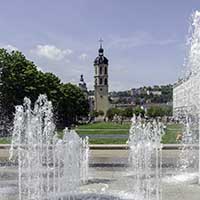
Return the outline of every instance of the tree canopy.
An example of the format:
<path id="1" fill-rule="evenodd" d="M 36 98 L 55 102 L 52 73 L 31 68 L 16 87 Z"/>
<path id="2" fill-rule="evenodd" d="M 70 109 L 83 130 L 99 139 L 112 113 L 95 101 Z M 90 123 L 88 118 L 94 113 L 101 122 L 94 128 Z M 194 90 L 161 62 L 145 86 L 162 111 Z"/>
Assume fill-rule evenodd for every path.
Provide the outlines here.
<path id="1" fill-rule="evenodd" d="M 139 106 L 138 106 L 134 109 L 133 113 L 137 116 L 139 116 L 139 115 L 143 117 L 144 117 L 145 113 L 145 110 L 143 109 Z"/>
<path id="2" fill-rule="evenodd" d="M 57 76 L 52 73 L 45 73 L 39 70 L 35 64 L 27 59 L 21 52 L 16 51 L 8 52 L 4 49 L 0 49 L 0 60 L 1 82 L 0 88 L 1 94 L 1 113 L 4 113 L 9 120 L 13 119 L 14 106 L 22 104 L 24 97 L 29 97 L 33 103 L 37 99 L 39 94 L 46 94 L 48 98 L 53 104 L 57 118 L 56 123 L 64 125 L 69 125 L 75 122 L 79 117 L 87 115 L 89 110 L 88 107 L 88 103 L 86 98 L 82 91 L 75 85 L 61 83 L 61 80 Z"/>
<path id="3" fill-rule="evenodd" d="M 170 106 L 151 106 L 147 111 L 147 116 L 155 118 L 156 117 L 171 116 L 172 116 L 172 107 Z"/>

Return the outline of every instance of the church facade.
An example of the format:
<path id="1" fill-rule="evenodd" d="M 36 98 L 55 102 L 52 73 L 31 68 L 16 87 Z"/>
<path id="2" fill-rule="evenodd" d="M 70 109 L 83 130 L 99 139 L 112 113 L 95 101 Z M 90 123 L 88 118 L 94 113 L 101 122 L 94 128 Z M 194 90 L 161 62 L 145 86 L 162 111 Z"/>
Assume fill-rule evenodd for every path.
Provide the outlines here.
<path id="1" fill-rule="evenodd" d="M 109 86 L 108 81 L 108 60 L 104 55 L 104 49 L 102 48 L 102 44 L 100 44 L 100 47 L 98 51 L 98 55 L 94 61 L 94 68 L 95 72 L 94 79 L 94 91 L 95 103 L 94 107 L 95 111 L 100 112 L 98 111 L 103 111 L 104 115 L 105 116 L 110 106 L 108 95 L 108 90 Z"/>

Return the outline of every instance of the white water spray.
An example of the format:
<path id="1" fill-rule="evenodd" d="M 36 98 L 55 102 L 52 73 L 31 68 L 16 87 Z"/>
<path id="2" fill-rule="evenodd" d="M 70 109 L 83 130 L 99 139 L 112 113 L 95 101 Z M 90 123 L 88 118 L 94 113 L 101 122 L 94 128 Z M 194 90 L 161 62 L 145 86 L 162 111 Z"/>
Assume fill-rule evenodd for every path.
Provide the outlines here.
<path id="1" fill-rule="evenodd" d="M 183 142 L 184 147 L 181 153 L 181 159 L 180 157 L 179 167 L 182 171 L 187 172 L 189 168 L 198 168 L 199 178 L 199 184 L 200 182 L 200 149 L 199 147 L 198 155 L 196 149 L 192 146 L 196 145 L 196 146 L 200 147 L 200 13 L 198 10 L 192 16 L 192 20 L 189 32 L 189 36 L 187 41 L 188 43 L 188 52 L 186 66 L 185 75 L 183 79 L 175 85 L 173 93 L 174 93 L 174 115 L 184 124 L 183 139 L 182 144 Z"/>
<path id="2" fill-rule="evenodd" d="M 69 199 L 79 192 L 79 188 L 80 184 L 87 181 L 88 169 L 88 138 L 82 140 L 74 130 L 65 129 L 63 139 L 59 139 L 58 135 L 55 130 L 55 126 L 53 122 L 52 104 L 47 99 L 46 95 L 40 95 L 36 102 L 33 111 L 31 108 L 31 101 L 27 98 L 24 99 L 24 106 L 17 106 L 15 115 L 12 142 L 10 152 L 10 159 L 16 159 L 18 163 L 19 181 L 19 200 L 36 200 L 51 199 L 56 200 L 65 199 Z"/>
<path id="3" fill-rule="evenodd" d="M 153 200 L 151 199 L 161 200 L 162 196 L 161 180 L 162 164 L 162 149 L 161 138 L 164 133 L 163 129 L 163 125 L 159 122 L 154 121 L 150 122 L 143 121 L 140 117 L 136 118 L 135 115 L 132 119 L 132 125 L 130 129 L 130 132 L 128 144 L 130 148 L 129 160 L 131 165 L 131 170 L 133 173 L 136 182 L 134 190 L 136 200 Z"/>

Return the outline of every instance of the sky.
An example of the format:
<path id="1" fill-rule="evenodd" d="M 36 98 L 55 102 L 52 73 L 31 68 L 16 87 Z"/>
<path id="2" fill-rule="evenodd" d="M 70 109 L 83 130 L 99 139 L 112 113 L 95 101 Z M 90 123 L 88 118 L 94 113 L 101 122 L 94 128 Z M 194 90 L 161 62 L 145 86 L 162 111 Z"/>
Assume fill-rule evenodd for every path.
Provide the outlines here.
<path id="1" fill-rule="evenodd" d="M 98 53 L 99 44 L 98 39 L 103 38 L 103 46 L 105 55 L 109 60 L 109 91 L 128 90 L 135 87 L 165 84 L 173 84 L 180 77 L 183 66 L 186 53 L 186 41 L 191 15 L 196 10 L 200 9 L 200 0 L 34 0 L 30 1 L 24 0 L 0 0 L 0 46 L 9 50 L 19 50 L 37 65 L 39 69 L 45 72 L 52 72 L 58 76 L 64 82 L 71 82 L 77 84 L 82 73 L 89 89 L 93 89 L 94 81 L 94 71 L 93 62 Z"/>

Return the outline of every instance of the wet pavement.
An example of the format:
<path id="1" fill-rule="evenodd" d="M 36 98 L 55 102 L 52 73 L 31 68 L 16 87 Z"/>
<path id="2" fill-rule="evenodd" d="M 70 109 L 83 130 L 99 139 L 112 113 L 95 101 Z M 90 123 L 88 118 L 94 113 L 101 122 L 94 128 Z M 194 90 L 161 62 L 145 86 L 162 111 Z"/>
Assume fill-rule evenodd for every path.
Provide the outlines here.
<path id="1" fill-rule="evenodd" d="M 135 183 L 129 168 L 128 163 L 128 150 L 90 150 L 90 158 L 89 179 L 88 183 L 82 186 L 81 189 L 84 193 L 101 194 L 107 195 L 116 196 L 121 199 L 130 199 L 134 200 L 133 193 Z M 200 200 L 200 185 L 197 184 L 197 175 L 194 169 L 190 169 L 191 173 L 176 176 L 179 172 L 175 170 L 180 150 L 163 150 L 163 163 L 162 194 L 162 200 Z M 0 149 L 1 164 L 0 171 L 0 200 L 16 200 L 18 191 L 17 185 L 18 183 L 17 178 L 18 180 L 17 166 L 8 166 L 5 160 L 7 160 L 8 152 L 5 150 Z M 111 199 L 113 198 L 104 196 L 98 199 Z M 88 199 L 83 197 L 78 199 Z"/>

